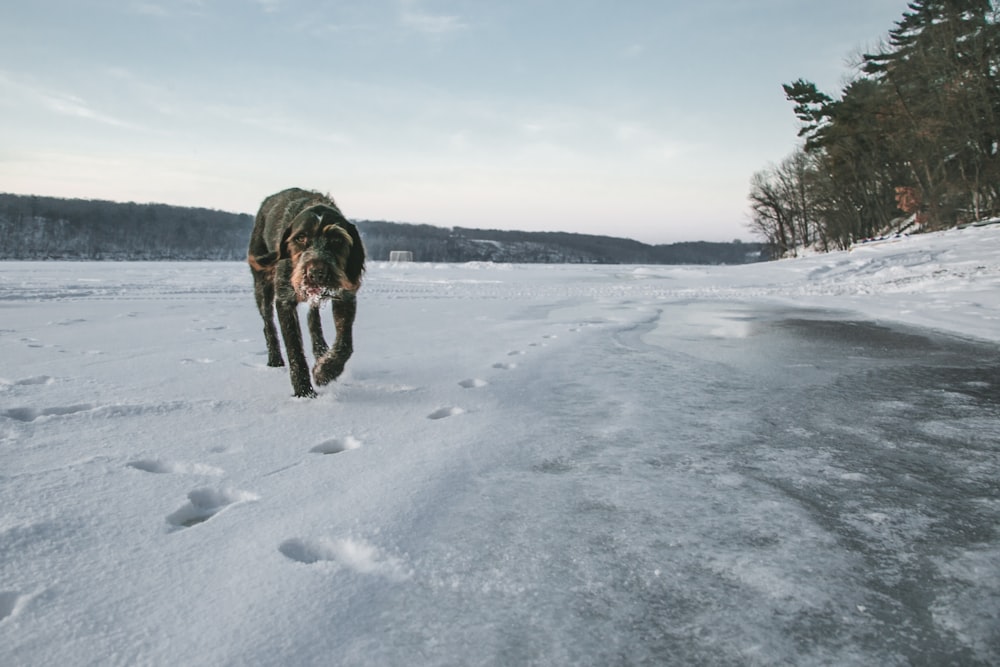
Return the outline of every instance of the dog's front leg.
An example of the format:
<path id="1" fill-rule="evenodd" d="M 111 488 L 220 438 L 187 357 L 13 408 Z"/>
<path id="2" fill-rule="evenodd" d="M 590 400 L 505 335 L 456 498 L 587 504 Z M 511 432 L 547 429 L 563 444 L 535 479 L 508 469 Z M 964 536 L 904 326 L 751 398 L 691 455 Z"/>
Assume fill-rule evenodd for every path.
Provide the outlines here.
<path id="1" fill-rule="evenodd" d="M 289 281 L 284 280 L 286 272 L 290 276 L 290 262 L 283 262 L 289 266 L 279 268 L 279 279 L 276 298 L 277 314 L 288 359 L 290 377 L 295 397 L 316 397 L 315 392 L 310 381 L 309 370 L 304 353 L 301 328 L 297 311 L 298 301 Z"/>
<path id="2" fill-rule="evenodd" d="M 289 364 L 289 371 L 295 397 L 315 397 L 316 395 L 309 378 L 309 369 L 305 358 L 302 341 L 300 325 L 295 300 L 290 302 L 278 299 L 277 304 L 277 313 L 282 332 Z"/>
<path id="3" fill-rule="evenodd" d="M 357 307 L 355 293 L 343 290 L 333 301 L 333 310 L 336 333 L 336 340 L 332 349 L 317 362 L 313 372 L 314 378 L 319 385 L 324 385 L 336 379 L 343 371 L 345 366 L 353 351 L 353 324 L 355 319 Z"/>
<path id="4" fill-rule="evenodd" d="M 318 361 L 328 352 L 328 346 L 325 340 L 322 328 L 320 312 L 320 304 L 310 304 L 307 321 L 311 339 L 314 358 Z"/>

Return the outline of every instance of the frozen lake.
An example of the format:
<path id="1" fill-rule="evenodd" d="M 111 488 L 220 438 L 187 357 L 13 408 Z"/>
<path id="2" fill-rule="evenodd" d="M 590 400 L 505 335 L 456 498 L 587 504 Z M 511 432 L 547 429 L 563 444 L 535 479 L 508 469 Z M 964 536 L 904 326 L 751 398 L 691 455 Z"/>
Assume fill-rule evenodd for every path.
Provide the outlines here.
<path id="1" fill-rule="evenodd" d="M 0 663 L 84 665 L 813 664 L 996 664 L 1000 657 L 1000 326 L 990 313 L 1000 274 L 995 234 L 979 231 L 913 260 L 919 244 L 752 268 L 373 265 L 360 295 L 354 355 L 342 380 L 314 400 L 292 399 L 284 369 L 268 369 L 247 267 L 236 264 L 0 264 Z M 933 313 L 953 315 L 942 327 L 926 327 Z"/>

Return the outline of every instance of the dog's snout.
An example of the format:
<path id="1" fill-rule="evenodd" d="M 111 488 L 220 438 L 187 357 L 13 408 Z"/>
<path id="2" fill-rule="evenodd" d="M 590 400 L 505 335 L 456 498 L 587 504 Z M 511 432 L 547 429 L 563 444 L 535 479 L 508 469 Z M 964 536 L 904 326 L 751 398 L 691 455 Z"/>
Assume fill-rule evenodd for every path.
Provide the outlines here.
<path id="1" fill-rule="evenodd" d="M 324 284 L 328 282 L 330 278 L 330 269 L 323 263 L 316 262 L 306 266 L 306 275 L 309 280 L 317 284 Z"/>

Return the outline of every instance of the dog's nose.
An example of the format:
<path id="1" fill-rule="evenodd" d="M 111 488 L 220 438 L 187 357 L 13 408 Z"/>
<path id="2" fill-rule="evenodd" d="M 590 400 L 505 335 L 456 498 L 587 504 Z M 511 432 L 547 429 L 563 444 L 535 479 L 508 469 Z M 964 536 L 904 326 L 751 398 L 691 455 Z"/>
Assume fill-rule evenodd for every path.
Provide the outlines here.
<path id="1" fill-rule="evenodd" d="M 307 277 L 313 282 L 321 284 L 327 282 L 329 276 L 329 272 L 326 266 L 320 263 L 316 263 L 308 265 L 306 272 Z"/>

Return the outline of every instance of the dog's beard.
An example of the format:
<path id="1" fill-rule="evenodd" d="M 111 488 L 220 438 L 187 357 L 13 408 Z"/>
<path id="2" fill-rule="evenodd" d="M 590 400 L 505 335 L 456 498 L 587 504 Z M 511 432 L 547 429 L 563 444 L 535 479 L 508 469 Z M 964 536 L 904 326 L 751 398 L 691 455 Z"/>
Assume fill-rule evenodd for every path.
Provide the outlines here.
<path id="1" fill-rule="evenodd" d="M 316 306 L 326 300 L 334 297 L 340 292 L 340 288 L 332 288 L 327 286 L 304 284 L 299 291 L 300 300 L 307 303 L 312 306 Z"/>
<path id="2" fill-rule="evenodd" d="M 341 288 L 339 284 L 341 281 L 335 279 L 334 284 L 319 283 L 302 274 L 301 279 L 296 281 L 293 275 L 293 284 L 300 301 L 307 302 L 311 305 L 317 305 L 323 301 L 336 296 L 340 292 Z"/>
<path id="3" fill-rule="evenodd" d="M 321 274 L 325 280 L 321 281 L 315 280 L 306 269 L 306 262 L 299 262 L 293 271 L 291 278 L 291 283 L 300 302 L 307 302 L 314 306 L 327 299 L 336 297 L 343 288 L 343 285 L 347 282 L 343 272 L 333 266 L 327 265 L 326 271 Z"/>

